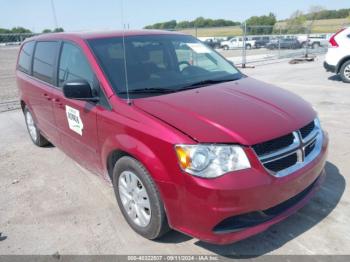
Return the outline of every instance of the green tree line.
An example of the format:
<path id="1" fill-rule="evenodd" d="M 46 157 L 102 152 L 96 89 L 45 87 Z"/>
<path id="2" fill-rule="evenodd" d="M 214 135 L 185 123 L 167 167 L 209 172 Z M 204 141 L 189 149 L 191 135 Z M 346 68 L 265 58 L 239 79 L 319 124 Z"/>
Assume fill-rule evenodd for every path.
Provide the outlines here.
<path id="1" fill-rule="evenodd" d="M 257 16 L 253 16 L 246 20 L 247 32 L 249 34 L 257 35 L 266 34 L 270 34 L 273 32 L 273 28 L 277 21 L 276 16 L 272 13 L 268 14 L 270 15 Z"/>
<path id="2" fill-rule="evenodd" d="M 21 42 L 27 38 L 36 35 L 32 31 L 23 27 L 15 27 L 11 29 L 0 28 L 0 43 L 6 43 Z M 41 32 L 43 33 L 47 33 L 64 32 L 64 28 L 56 28 L 52 30 L 50 29 L 45 29 Z"/>
<path id="3" fill-rule="evenodd" d="M 23 27 L 15 27 L 11 29 L 0 28 L 0 34 L 34 34 L 31 30 Z M 50 29 L 45 29 L 41 32 L 44 33 L 49 33 L 64 32 L 64 29 L 60 27 L 52 30 Z"/>
<path id="4" fill-rule="evenodd" d="M 315 13 L 309 13 L 304 15 L 305 19 L 308 20 L 313 20 L 313 19 L 317 20 L 336 19 L 345 18 L 349 17 L 350 13 L 350 8 L 348 9 L 330 10 L 321 10 Z"/>
<path id="5" fill-rule="evenodd" d="M 21 27 L 15 27 L 11 29 L 0 28 L 0 34 L 10 34 L 27 33 L 32 33 L 32 31 L 28 29 Z"/>
<path id="6" fill-rule="evenodd" d="M 168 29 L 172 30 L 179 29 L 193 28 L 197 27 L 198 28 L 213 27 L 234 26 L 240 25 L 242 23 L 238 22 L 229 20 L 221 19 L 208 19 L 203 17 L 199 17 L 194 20 L 190 21 L 182 21 L 178 22 L 175 20 L 171 20 L 166 22 L 156 23 L 152 25 L 145 26 L 144 28 L 147 29 Z"/>

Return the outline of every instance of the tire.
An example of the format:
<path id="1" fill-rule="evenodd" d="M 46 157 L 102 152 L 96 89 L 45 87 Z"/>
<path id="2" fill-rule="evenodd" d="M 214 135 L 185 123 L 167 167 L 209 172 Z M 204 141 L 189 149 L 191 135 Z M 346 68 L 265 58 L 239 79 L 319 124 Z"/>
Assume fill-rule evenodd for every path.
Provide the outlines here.
<path id="1" fill-rule="evenodd" d="M 124 217 L 132 229 L 139 234 L 144 237 L 151 240 L 158 239 L 170 230 L 167 219 L 163 203 L 158 190 L 150 175 L 143 165 L 132 157 L 124 156 L 117 161 L 113 170 L 113 185 L 117 201 L 120 209 Z M 126 186 L 127 184 L 131 186 L 128 188 Z M 131 191 L 127 192 L 129 188 Z M 132 188 L 134 185 L 134 191 Z M 145 204 L 148 200 L 148 204 Z"/>
<path id="2" fill-rule="evenodd" d="M 315 42 L 315 43 L 312 44 L 312 49 L 320 48 L 320 43 Z"/>
<path id="3" fill-rule="evenodd" d="M 33 116 L 31 112 L 26 105 L 23 110 L 24 115 L 26 124 L 27 130 L 31 139 L 33 143 L 39 147 L 44 147 L 50 144 L 50 142 L 42 135 L 35 122 Z"/>
<path id="4" fill-rule="evenodd" d="M 229 48 L 226 44 L 224 47 L 223 45 L 223 50 L 229 50 Z"/>
<path id="5" fill-rule="evenodd" d="M 346 83 L 350 83 L 350 60 L 346 61 L 341 67 L 339 73 L 343 82 Z"/>
<path id="6" fill-rule="evenodd" d="M 246 49 L 250 50 L 251 48 L 252 50 L 252 46 L 249 44 L 247 44 L 246 47 Z"/>

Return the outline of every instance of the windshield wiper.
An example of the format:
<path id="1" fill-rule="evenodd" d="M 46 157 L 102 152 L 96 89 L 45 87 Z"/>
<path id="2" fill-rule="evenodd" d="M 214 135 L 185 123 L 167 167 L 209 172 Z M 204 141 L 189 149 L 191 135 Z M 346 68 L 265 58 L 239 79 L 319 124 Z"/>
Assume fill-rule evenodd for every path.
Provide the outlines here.
<path id="1" fill-rule="evenodd" d="M 192 89 L 201 87 L 206 85 L 215 84 L 226 82 L 229 82 L 234 81 L 240 79 L 238 78 L 233 78 L 231 79 L 211 79 L 199 81 L 191 84 L 187 86 L 183 87 L 179 89 L 177 89 L 177 91 L 182 90 Z"/>
<path id="2" fill-rule="evenodd" d="M 171 93 L 176 91 L 176 90 L 161 88 L 143 88 L 139 89 L 129 90 L 129 95 L 130 94 L 136 94 L 153 93 Z M 128 92 L 126 91 L 121 91 L 123 92 L 118 92 L 118 94 L 127 94 Z"/>

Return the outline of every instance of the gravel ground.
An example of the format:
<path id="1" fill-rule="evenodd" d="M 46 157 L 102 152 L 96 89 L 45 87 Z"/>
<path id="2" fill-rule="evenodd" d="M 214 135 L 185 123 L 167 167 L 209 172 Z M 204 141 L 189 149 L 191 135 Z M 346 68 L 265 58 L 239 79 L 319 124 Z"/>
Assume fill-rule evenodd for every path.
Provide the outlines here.
<path id="1" fill-rule="evenodd" d="M 11 101 L 18 99 L 18 93 L 16 85 L 15 76 L 15 68 L 17 55 L 18 51 L 18 47 L 0 47 L 0 103 Z"/>

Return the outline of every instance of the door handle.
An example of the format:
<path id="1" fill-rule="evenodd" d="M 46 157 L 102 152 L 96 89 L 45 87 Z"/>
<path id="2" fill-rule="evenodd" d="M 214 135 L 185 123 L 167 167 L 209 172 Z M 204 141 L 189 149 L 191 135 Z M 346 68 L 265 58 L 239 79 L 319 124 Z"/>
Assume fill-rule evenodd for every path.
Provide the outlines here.
<path id="1" fill-rule="evenodd" d="M 57 107 L 61 107 L 62 108 L 63 107 L 63 103 L 61 102 L 59 98 L 55 98 L 51 100 L 53 101 L 53 102 L 59 106 Z"/>
<path id="2" fill-rule="evenodd" d="M 44 93 L 44 97 L 48 100 L 51 101 L 51 98 L 48 94 Z"/>

